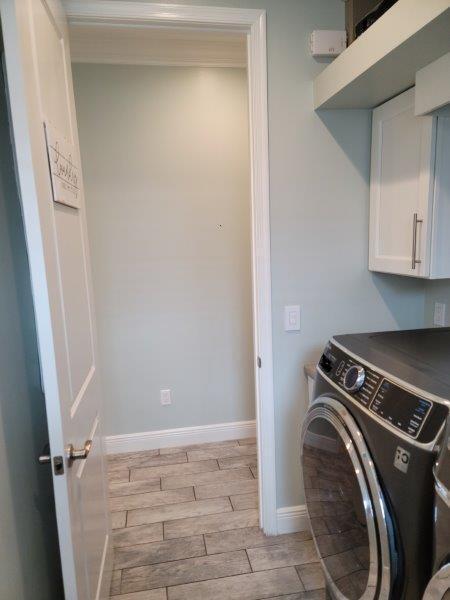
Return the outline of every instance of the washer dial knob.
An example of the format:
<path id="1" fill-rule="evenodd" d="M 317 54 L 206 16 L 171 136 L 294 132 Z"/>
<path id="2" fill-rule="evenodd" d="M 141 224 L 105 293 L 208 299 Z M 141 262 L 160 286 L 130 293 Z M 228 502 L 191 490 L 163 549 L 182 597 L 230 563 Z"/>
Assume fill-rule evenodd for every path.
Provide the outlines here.
<path id="1" fill-rule="evenodd" d="M 344 378 L 344 387 L 346 391 L 351 392 L 355 392 L 359 390 L 363 386 L 365 379 L 365 371 L 363 367 L 356 365 L 352 365 L 347 371 Z"/>

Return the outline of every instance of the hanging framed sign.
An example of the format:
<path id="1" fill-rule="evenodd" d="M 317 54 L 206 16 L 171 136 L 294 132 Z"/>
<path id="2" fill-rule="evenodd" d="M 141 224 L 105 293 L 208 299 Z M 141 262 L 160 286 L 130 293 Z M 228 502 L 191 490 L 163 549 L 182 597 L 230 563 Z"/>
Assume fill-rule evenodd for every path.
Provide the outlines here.
<path id="1" fill-rule="evenodd" d="M 81 171 L 77 161 L 74 146 L 51 125 L 46 121 L 44 124 L 47 147 L 47 151 L 52 184 L 53 202 L 60 203 L 78 209 L 80 208 L 81 184 Z"/>

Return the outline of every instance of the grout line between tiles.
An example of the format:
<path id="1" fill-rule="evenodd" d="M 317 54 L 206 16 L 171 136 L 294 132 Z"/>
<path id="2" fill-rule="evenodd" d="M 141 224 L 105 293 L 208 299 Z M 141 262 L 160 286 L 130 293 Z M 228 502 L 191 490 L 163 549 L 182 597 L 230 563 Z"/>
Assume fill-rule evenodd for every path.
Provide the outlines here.
<path id="1" fill-rule="evenodd" d="M 245 552 L 247 560 L 249 564 L 250 570 L 250 572 L 254 572 L 247 550 L 247 548 L 245 548 Z"/>
<path id="2" fill-rule="evenodd" d="M 295 565 L 294 568 L 300 581 L 300 582 L 305 590 L 306 592 L 306 587 L 301 577 L 299 572 L 296 567 L 300 565 Z"/>

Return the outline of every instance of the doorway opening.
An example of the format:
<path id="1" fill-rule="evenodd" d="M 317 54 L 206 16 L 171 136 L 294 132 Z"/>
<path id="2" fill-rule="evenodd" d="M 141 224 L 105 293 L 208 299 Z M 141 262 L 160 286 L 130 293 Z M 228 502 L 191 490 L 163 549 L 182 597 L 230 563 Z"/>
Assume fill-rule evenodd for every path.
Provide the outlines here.
<path id="1" fill-rule="evenodd" d="M 120 408 L 115 417 L 124 432 L 109 437 L 110 449 L 117 451 L 153 449 L 200 436 L 193 422 L 197 410 L 200 426 L 212 442 L 246 436 L 225 431 L 227 422 L 248 433 L 248 412 L 235 412 L 245 403 L 226 400 L 239 397 L 232 388 L 237 382 L 241 395 L 256 396 L 255 414 L 260 470 L 259 488 L 260 524 L 266 533 L 277 533 L 271 336 L 270 259 L 268 207 L 267 132 L 265 44 L 265 13 L 257 11 L 184 7 L 134 6 L 132 24 L 126 3 L 117 3 L 113 15 L 107 7 L 82 8 L 68 4 L 74 61 L 94 63 L 74 66 L 76 103 L 91 114 L 91 121 L 78 113 L 91 245 L 100 244 L 99 252 L 93 247 L 94 283 L 102 339 L 102 317 L 118 320 L 122 338 L 100 340 L 115 357 L 114 373 Z M 174 74 L 181 75 L 192 91 L 215 91 L 215 99 L 184 102 L 207 124 L 203 127 L 176 102 Z M 148 57 L 176 51 L 177 43 L 184 58 L 192 38 L 203 39 L 203 64 L 186 66 Z M 133 84 L 123 81 L 118 87 L 135 101 L 126 125 L 120 117 L 120 93 L 114 91 L 112 71 L 126 78 L 135 73 Z M 125 397 L 138 384 L 141 404 L 134 417 L 140 428 L 124 429 L 133 409 Z M 103 123 L 109 136 L 95 135 L 95 109 L 105 118 L 109 108 L 116 112 L 112 122 Z M 232 123 L 226 114 L 224 89 L 230 90 L 241 116 Z M 174 147 L 163 135 L 150 152 L 143 141 L 157 142 L 165 123 L 179 136 Z M 152 137 L 150 129 L 133 148 L 131 132 L 142 135 L 145 126 L 139 113 L 161 130 Z M 127 309 L 99 301 L 98 290 L 109 292 L 109 300 L 132 297 Z M 209 148 L 205 138 L 217 125 L 223 156 Z M 164 376 L 153 379 L 153 390 L 137 377 L 139 371 L 151 377 L 151 360 Z M 97 95 L 81 99 L 77 76 L 96 88 Z M 214 404 L 217 390 L 222 393 L 221 420 L 206 415 Z M 145 216 L 151 192 L 158 189 L 157 212 Z M 133 193 L 145 174 L 150 176 L 139 203 Z M 155 344 L 152 354 L 139 351 L 139 342 L 146 338 Z M 154 401 L 157 437 L 147 434 Z M 167 416 L 173 412 L 190 425 L 174 427 Z M 113 185 L 118 170 L 126 177 L 125 187 Z M 240 158 L 247 153 L 249 167 L 244 178 Z M 195 172 L 201 186 L 191 190 L 189 178 Z M 145 273 L 145 256 L 152 264 L 151 279 Z M 229 137 L 233 130 L 239 135 L 234 149 Z M 95 182 L 108 181 L 109 191 L 96 187 Z M 171 187 L 170 193 L 161 185 L 163 173 Z M 159 105 L 164 111 L 152 122 L 146 109 L 155 117 Z M 169 433 L 179 441 L 159 443 Z M 96 139 L 85 145 L 83 130 Z M 151 101 L 145 102 L 145 88 L 152 90 Z M 246 230 L 248 257 L 235 251 L 246 246 Z M 137 336 L 127 340 L 129 323 Z M 185 403 L 174 389 L 187 391 Z M 97 256 L 109 259 L 96 269 Z M 215 55 L 205 64 L 205 49 Z M 235 257 L 225 259 L 227 244 Z M 218 164 L 228 169 L 219 169 L 211 163 L 214 154 Z M 224 202 L 231 190 L 236 202 Z M 110 275 L 121 271 L 123 275 L 113 282 Z M 244 125 L 243 104 L 250 120 Z M 247 216 L 242 198 L 247 190 Z M 113 127 L 119 132 L 115 142 L 111 136 Z M 145 298 L 151 308 L 143 316 Z M 201 337 L 209 339 L 199 352 Z M 89 216 L 93 197 L 98 204 Z M 213 290 L 216 300 L 206 306 Z M 129 362 L 124 370 L 123 350 Z M 243 103 L 243 90 L 248 91 L 248 99 Z M 189 303 L 195 310 L 195 319 L 189 311 Z M 192 382 L 187 386 L 186 372 L 190 374 Z M 152 94 L 158 86 L 165 92 Z M 241 284 L 250 282 L 245 293 Z M 137 229 L 129 225 L 132 216 Z M 161 406 L 172 400 L 172 407 Z"/>

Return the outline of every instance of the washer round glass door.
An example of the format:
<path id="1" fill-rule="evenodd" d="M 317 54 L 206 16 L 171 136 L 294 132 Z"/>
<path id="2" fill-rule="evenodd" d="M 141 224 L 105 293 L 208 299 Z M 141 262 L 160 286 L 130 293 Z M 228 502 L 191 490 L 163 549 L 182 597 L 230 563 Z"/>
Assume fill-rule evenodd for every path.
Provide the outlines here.
<path id="1" fill-rule="evenodd" d="M 422 600 L 450 600 L 450 563 L 445 565 L 433 576 L 426 589 Z"/>
<path id="2" fill-rule="evenodd" d="M 388 599 L 390 592 L 390 555 L 383 497 L 371 458 L 361 433 L 351 415 L 341 403 L 329 398 L 319 398 L 310 409 L 303 427 L 302 444 L 302 460 L 305 496 L 313 534 L 326 577 L 329 591 L 336 600 L 359 600 Z"/>

